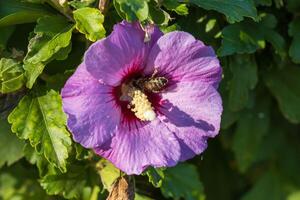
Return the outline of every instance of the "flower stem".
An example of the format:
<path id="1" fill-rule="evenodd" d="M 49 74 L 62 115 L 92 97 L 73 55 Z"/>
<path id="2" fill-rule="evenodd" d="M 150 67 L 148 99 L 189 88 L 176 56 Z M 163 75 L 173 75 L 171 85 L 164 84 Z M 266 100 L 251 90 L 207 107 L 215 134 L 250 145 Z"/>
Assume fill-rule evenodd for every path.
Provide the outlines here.
<path id="1" fill-rule="evenodd" d="M 111 0 L 99 0 L 98 7 L 102 14 L 105 15 L 108 9 L 108 8 L 110 1 Z"/>

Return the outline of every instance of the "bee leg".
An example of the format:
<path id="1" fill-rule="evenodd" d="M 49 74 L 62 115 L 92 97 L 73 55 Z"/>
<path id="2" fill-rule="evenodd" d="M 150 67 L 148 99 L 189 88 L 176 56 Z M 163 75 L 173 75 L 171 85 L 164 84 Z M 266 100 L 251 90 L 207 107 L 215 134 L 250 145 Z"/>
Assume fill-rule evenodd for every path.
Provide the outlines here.
<path id="1" fill-rule="evenodd" d="M 150 78 L 150 79 L 154 78 L 157 74 L 158 72 L 157 68 L 154 68 L 154 71 Z"/>

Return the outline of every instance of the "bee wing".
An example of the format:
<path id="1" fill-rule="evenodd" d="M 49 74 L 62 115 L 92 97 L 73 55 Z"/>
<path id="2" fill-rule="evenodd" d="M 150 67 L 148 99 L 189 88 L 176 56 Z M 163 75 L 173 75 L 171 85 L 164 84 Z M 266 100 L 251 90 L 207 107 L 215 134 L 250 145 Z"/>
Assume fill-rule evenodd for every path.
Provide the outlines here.
<path id="1" fill-rule="evenodd" d="M 166 87 L 163 91 L 165 92 L 174 93 L 179 91 L 178 86 L 177 88 L 177 84 L 173 84 L 171 85 Z"/>

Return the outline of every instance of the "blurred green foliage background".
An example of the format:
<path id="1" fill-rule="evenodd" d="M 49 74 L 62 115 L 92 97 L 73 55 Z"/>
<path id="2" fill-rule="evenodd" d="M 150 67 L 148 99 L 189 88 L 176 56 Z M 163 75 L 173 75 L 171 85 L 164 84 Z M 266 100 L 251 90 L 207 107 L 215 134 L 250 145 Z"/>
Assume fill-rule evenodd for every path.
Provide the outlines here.
<path id="1" fill-rule="evenodd" d="M 180 30 L 188 32 L 215 49 L 221 61 L 223 69 L 223 79 L 220 86 L 223 102 L 222 130 L 216 138 L 209 141 L 208 149 L 201 155 L 187 162 L 170 169 L 148 169 L 143 175 L 134 177 L 136 188 L 136 200 L 162 199 L 213 200 L 232 200 L 236 199 L 249 200 L 300 200 L 300 10 L 300 0 L 127 0 L 71 0 L 0 0 L 0 199 L 6 200 L 77 199 L 88 200 L 105 199 L 115 180 L 121 173 L 109 163 L 73 142 L 65 126 L 65 116 L 61 108 L 60 88 L 80 63 L 85 50 L 95 41 L 104 37 L 112 31 L 112 26 L 123 19 L 145 23 L 155 23 L 165 32 Z"/>

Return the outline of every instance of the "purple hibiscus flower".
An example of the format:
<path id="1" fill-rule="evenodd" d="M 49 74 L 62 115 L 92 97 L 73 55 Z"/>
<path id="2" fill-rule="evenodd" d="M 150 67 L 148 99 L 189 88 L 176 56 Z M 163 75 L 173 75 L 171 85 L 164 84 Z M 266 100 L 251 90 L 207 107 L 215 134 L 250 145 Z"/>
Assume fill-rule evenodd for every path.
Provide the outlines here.
<path id="1" fill-rule="evenodd" d="M 62 91 L 63 107 L 68 116 L 68 128 L 72 132 L 74 140 L 86 148 L 92 148 L 99 155 L 109 160 L 117 167 L 128 174 L 141 174 L 148 166 L 159 167 L 175 166 L 177 162 L 189 159 L 205 150 L 207 146 L 207 139 L 216 136 L 219 132 L 222 109 L 222 101 L 217 90 L 221 77 L 222 71 L 213 49 L 205 45 L 188 33 L 176 31 L 163 35 L 157 27 L 149 26 L 143 30 L 138 23 L 129 23 L 125 21 L 114 26 L 113 32 L 106 38 L 95 43 L 87 50 L 83 62 L 67 82 Z"/>

